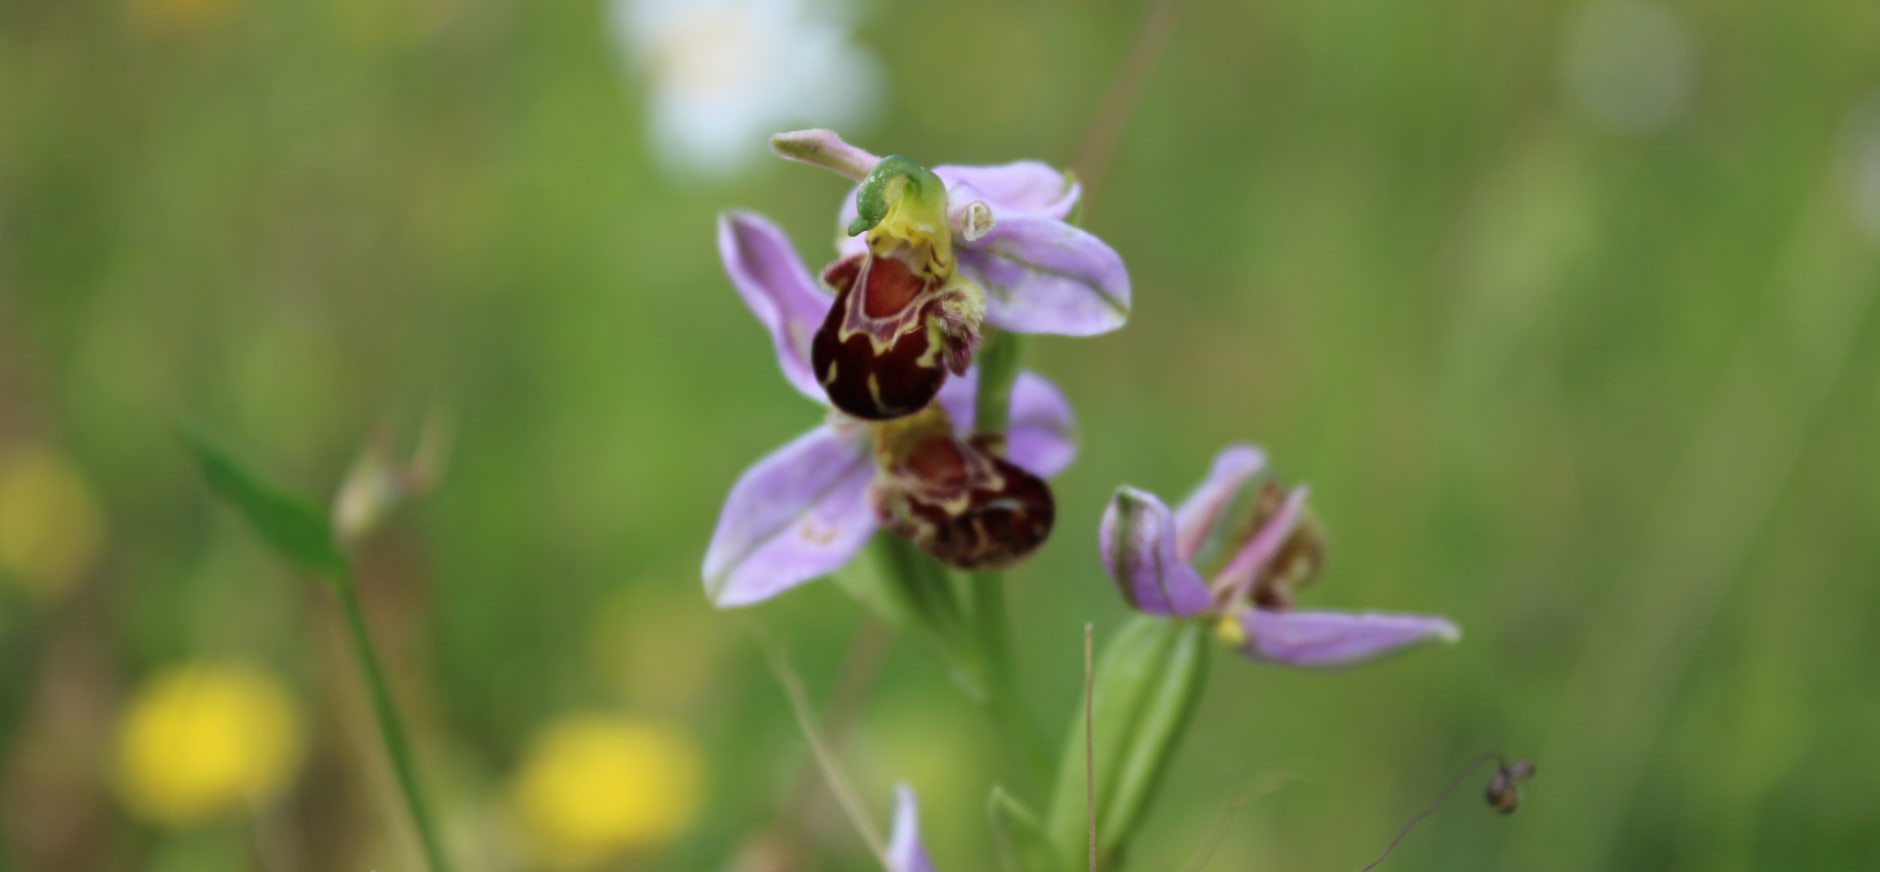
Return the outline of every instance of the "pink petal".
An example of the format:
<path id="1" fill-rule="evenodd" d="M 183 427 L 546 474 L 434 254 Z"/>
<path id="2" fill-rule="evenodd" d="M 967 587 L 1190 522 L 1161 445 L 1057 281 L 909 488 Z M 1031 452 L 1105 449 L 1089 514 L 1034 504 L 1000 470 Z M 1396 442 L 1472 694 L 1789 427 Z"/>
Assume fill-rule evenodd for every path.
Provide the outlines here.
<path id="1" fill-rule="evenodd" d="M 1262 470 L 1266 463 L 1266 455 L 1257 446 L 1239 444 L 1228 446 L 1218 454 L 1206 479 L 1184 499 L 1174 514 L 1178 532 L 1177 553 L 1185 560 L 1192 560 L 1196 551 L 1212 530 L 1242 484 Z"/>

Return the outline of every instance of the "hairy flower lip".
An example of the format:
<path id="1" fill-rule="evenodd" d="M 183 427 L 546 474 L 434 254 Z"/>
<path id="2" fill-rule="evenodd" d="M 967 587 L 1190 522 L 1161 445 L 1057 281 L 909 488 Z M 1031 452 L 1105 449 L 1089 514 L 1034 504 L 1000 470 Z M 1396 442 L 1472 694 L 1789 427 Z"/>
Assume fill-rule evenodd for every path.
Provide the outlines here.
<path id="1" fill-rule="evenodd" d="M 1029 556 L 1047 540 L 1055 521 L 1055 501 L 1050 489 L 1041 478 L 991 453 L 981 438 L 961 439 L 943 416 L 914 433 L 889 437 L 893 442 L 877 448 L 880 472 L 870 490 L 870 502 L 883 528 L 910 540 L 925 553 L 950 566 L 970 572 L 1005 568 Z"/>
<path id="2" fill-rule="evenodd" d="M 1307 611 L 1268 607 L 1254 595 L 1275 554 L 1280 553 L 1302 515 L 1306 489 L 1294 488 L 1282 506 L 1244 540 L 1210 587 L 1191 564 L 1209 527 L 1218 524 L 1233 493 L 1263 469 L 1266 455 L 1254 446 L 1234 445 L 1219 454 L 1207 478 L 1174 513 L 1154 494 L 1130 487 L 1120 488 L 1107 508 L 1101 526 L 1101 556 L 1129 606 L 1147 614 L 1176 618 L 1207 618 L 1219 622 L 1224 639 L 1252 659 L 1304 667 L 1338 667 L 1373 659 L 1428 640 L 1457 641 L 1461 631 L 1441 616 L 1365 612 Z"/>
<path id="3" fill-rule="evenodd" d="M 949 372 L 963 375 L 980 340 L 974 314 L 980 311 L 974 289 L 938 279 L 928 278 L 896 257 L 881 257 L 871 252 L 839 260 L 824 272 L 824 281 L 838 293 L 811 344 L 812 365 L 830 402 L 844 412 L 866 420 L 885 421 L 915 413 L 926 407 L 939 392 Z"/>

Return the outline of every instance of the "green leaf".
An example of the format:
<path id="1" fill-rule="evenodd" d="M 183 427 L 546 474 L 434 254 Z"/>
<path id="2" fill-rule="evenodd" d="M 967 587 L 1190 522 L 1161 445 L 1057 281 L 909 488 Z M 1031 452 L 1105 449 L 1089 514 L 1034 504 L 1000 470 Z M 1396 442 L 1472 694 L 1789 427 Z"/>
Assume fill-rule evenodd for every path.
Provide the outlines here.
<path id="1" fill-rule="evenodd" d="M 1066 868 L 1065 862 L 1051 842 L 1038 818 L 1016 798 L 998 786 L 994 786 L 988 808 L 993 834 L 1003 869 L 1007 872 L 1063 872 Z"/>
<path id="2" fill-rule="evenodd" d="M 327 579 L 347 571 L 347 560 L 335 543 L 328 515 L 313 505 L 270 484 L 246 468 L 230 454 L 200 434 L 185 430 L 181 435 L 183 442 L 196 459 L 210 488 L 239 512 L 263 541 L 281 555 L 309 572 Z"/>
<path id="3" fill-rule="evenodd" d="M 1100 858 L 1116 856 L 1139 825 L 1199 699 L 1211 649 L 1208 629 L 1200 622 L 1136 616 L 1109 641 L 1099 659 L 1093 679 L 1092 718 L 1094 725 L 1095 805 Z M 1052 842 L 1062 854 L 1083 857 L 1087 840 L 1084 711 L 1080 705 L 1067 738 L 1047 826 Z"/>

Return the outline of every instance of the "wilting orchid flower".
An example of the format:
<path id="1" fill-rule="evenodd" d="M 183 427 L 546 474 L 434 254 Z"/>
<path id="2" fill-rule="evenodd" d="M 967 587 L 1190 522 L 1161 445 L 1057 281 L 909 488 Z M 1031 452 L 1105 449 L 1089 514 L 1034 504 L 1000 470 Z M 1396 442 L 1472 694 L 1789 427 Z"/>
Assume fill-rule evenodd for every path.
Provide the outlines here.
<path id="1" fill-rule="evenodd" d="M 1126 486 L 1117 491 L 1102 521 L 1101 536 L 1103 562 L 1132 608 L 1153 615 L 1181 618 L 1206 616 L 1217 621 L 1221 637 L 1253 659 L 1306 667 L 1331 667 L 1356 663 L 1429 640 L 1455 641 L 1461 635 L 1455 625 L 1440 616 L 1292 610 L 1293 593 L 1315 577 L 1324 559 L 1323 531 L 1305 509 L 1306 488 L 1300 486 L 1285 493 L 1269 479 L 1252 490 L 1252 512 L 1243 525 L 1228 516 L 1236 498 L 1265 466 L 1265 455 L 1255 447 L 1235 444 L 1218 454 L 1208 478 L 1173 512 L 1155 495 Z M 1196 568 L 1197 561 L 1212 563 L 1208 550 L 1224 561 L 1210 584 Z"/>
<path id="2" fill-rule="evenodd" d="M 833 411 L 825 423 L 762 459 L 739 478 L 727 498 L 702 567 L 707 594 L 721 607 L 754 604 L 846 564 L 884 523 L 956 566 L 990 565 L 972 555 L 997 557 L 999 542 L 1022 541 L 1036 526 L 1017 522 L 1044 512 L 1047 530 L 1049 505 L 1038 507 L 1032 482 L 1062 470 L 1074 456 L 1070 405 L 1046 379 L 1022 372 L 1014 383 L 1003 458 L 994 457 L 970 436 L 977 384 L 976 372 L 971 371 L 939 392 L 937 407 L 907 421 L 875 429 Z M 742 298 L 771 334 L 784 375 L 800 392 L 821 403 L 825 398 L 810 369 L 810 341 L 833 296 L 814 281 L 781 231 L 757 215 L 733 212 L 720 219 L 718 242 L 725 267 Z"/>
<path id="3" fill-rule="evenodd" d="M 1130 306 L 1130 281 L 1119 255 L 1096 237 L 1064 221 L 1076 204 L 1081 189 L 1069 175 L 1032 160 L 984 167 L 937 166 L 930 170 L 901 155 L 879 158 L 852 146 L 827 130 L 807 130 L 773 136 L 772 147 L 779 155 L 829 169 L 859 183 L 843 204 L 839 220 L 847 237 L 837 243 L 842 256 L 823 276 L 838 293 L 813 341 L 813 372 L 835 406 L 857 417 L 882 421 L 925 409 L 949 373 L 964 373 L 979 343 L 982 322 L 1010 332 L 1088 336 L 1115 330 L 1125 322 Z"/>
<path id="4" fill-rule="evenodd" d="M 914 792 L 904 784 L 896 787 L 896 808 L 885 859 L 885 872 L 935 872 L 935 868 L 924 847 L 918 828 L 918 805 Z"/>

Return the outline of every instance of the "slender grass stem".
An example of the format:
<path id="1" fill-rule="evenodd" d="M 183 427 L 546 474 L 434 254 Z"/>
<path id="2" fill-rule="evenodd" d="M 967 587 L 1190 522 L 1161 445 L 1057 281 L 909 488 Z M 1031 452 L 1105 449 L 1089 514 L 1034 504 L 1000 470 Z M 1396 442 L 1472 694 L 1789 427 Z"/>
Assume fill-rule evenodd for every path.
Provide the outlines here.
<path id="1" fill-rule="evenodd" d="M 356 664 L 368 688 L 380 737 L 393 766 L 404 800 L 418 834 L 427 863 L 432 872 L 449 872 L 451 867 L 443 850 L 418 781 L 412 753 L 387 680 L 373 646 L 358 597 L 355 583 L 350 573 L 341 573 L 334 578 L 334 588 L 339 598 Z"/>

